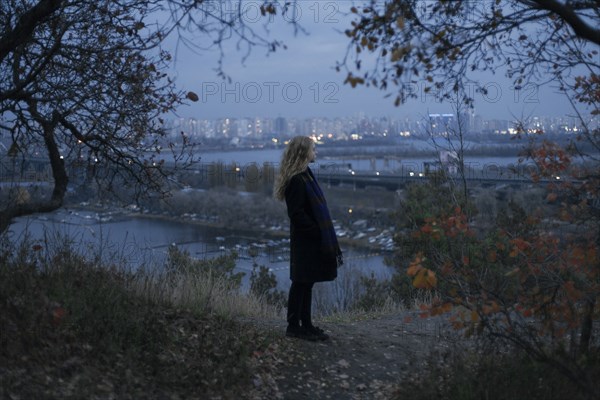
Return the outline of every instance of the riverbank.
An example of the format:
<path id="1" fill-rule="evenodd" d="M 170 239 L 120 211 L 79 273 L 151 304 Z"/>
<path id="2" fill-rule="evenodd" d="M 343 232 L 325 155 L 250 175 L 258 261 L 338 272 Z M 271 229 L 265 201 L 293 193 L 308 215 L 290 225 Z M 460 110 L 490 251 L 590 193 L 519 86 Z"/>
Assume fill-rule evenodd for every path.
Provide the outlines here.
<path id="1" fill-rule="evenodd" d="M 207 217 L 202 217 L 195 214 L 184 213 L 180 215 L 174 215 L 149 211 L 133 206 L 122 208 L 112 206 L 94 205 L 88 203 L 67 204 L 65 208 L 75 211 L 98 213 L 97 220 L 107 222 L 112 220 L 133 218 L 153 220 L 212 229 L 227 232 L 231 235 L 250 242 L 264 243 L 275 240 L 279 241 L 289 238 L 289 230 L 286 219 L 281 219 L 280 223 L 275 225 L 257 224 L 250 230 L 243 218 L 233 218 L 239 224 L 232 224 L 230 219 L 227 223 Z M 368 220 L 358 220 L 351 223 L 349 227 L 336 222 L 336 229 L 340 246 L 368 252 L 391 252 L 392 236 L 392 228 L 378 229 L 368 226 Z"/>

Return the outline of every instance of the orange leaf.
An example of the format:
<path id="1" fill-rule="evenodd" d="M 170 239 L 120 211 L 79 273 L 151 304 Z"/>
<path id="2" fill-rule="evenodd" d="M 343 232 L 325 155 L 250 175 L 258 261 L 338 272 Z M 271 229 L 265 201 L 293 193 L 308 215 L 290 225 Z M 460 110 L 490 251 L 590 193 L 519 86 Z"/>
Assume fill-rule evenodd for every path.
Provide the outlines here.
<path id="1" fill-rule="evenodd" d="M 492 311 L 496 313 L 500 312 L 500 306 L 494 301 L 492 301 Z"/>
<path id="2" fill-rule="evenodd" d="M 530 244 L 526 241 L 522 239 L 518 238 L 511 240 L 511 243 L 515 245 L 518 249 L 522 251 L 528 249 L 530 246 Z"/>
<path id="3" fill-rule="evenodd" d="M 427 289 L 428 287 L 428 283 L 426 277 L 426 273 L 424 269 L 421 269 L 416 275 L 413 281 L 413 286 L 416 288 L 423 289 Z"/>
<path id="4" fill-rule="evenodd" d="M 483 305 L 482 308 L 483 313 L 486 315 L 493 314 L 491 313 L 496 313 L 500 311 L 500 309 L 499 305 L 495 302 L 492 301 L 491 303 Z"/>
<path id="5" fill-rule="evenodd" d="M 455 330 L 459 330 L 464 328 L 464 323 L 460 321 L 456 321 L 452 322 L 452 325 Z"/>
<path id="6" fill-rule="evenodd" d="M 416 275 L 413 281 L 413 286 L 420 289 L 429 289 L 434 288 L 437 284 L 437 279 L 434 272 L 430 270 L 425 268 L 421 268 Z"/>
<path id="7" fill-rule="evenodd" d="M 453 307 L 452 303 L 447 302 L 441 306 L 441 309 L 445 312 L 449 312 L 451 311 Z"/>
<path id="8" fill-rule="evenodd" d="M 427 271 L 427 282 L 429 286 L 429 288 L 433 288 L 437 286 L 437 278 L 434 271 L 428 270 Z"/>
<path id="9" fill-rule="evenodd" d="M 407 270 L 407 275 L 409 276 L 413 276 L 417 274 L 422 268 L 420 265 L 417 265 L 411 264 Z"/>
<path id="10" fill-rule="evenodd" d="M 51 321 L 54 326 L 58 326 L 62 321 L 64 317 L 66 314 L 66 310 L 59 306 L 53 309 L 51 313 L 52 319 L 52 321 Z"/>
<path id="11" fill-rule="evenodd" d="M 546 199 L 548 202 L 552 202 L 556 201 L 557 197 L 558 197 L 556 193 L 549 193 L 546 198 Z"/>

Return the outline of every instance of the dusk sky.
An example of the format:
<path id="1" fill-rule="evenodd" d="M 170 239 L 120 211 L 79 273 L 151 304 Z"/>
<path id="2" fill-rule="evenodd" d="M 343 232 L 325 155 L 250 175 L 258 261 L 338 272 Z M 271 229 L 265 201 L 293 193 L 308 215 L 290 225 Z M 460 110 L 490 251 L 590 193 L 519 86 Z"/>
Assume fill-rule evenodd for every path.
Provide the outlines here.
<path id="1" fill-rule="evenodd" d="M 453 108 L 448 104 L 440 103 L 422 92 L 420 97 L 398 107 L 393 106 L 394 96 L 385 98 L 386 93 L 374 88 L 358 87 L 354 89 L 344 82 L 346 74 L 334 70 L 336 62 L 343 59 L 349 40 L 342 32 L 350 26 L 350 19 L 346 13 L 353 2 L 315 1 L 299 1 L 297 21 L 309 32 L 295 35 L 292 26 L 277 18 L 277 22 L 269 24 L 270 36 L 284 40 L 288 48 L 266 56 L 265 49 L 255 48 L 247 59 L 242 63 L 244 52 L 236 51 L 234 40 L 225 44 L 226 54 L 224 69 L 233 81 L 228 83 L 217 76 L 214 69 L 217 65 L 218 52 L 209 50 L 196 53 L 181 45 L 176 48 L 174 37 L 170 40 L 167 49 L 177 57 L 172 72 L 180 89 L 197 93 L 200 98 L 198 102 L 179 108 L 178 116 L 205 119 L 228 117 L 332 117 L 355 116 L 361 113 L 369 116 L 419 119 L 428 113 L 451 113 Z M 500 69 L 496 74 L 480 75 L 477 79 L 487 85 L 489 92 L 487 96 L 475 93 L 475 112 L 485 118 L 509 119 L 534 115 L 560 115 L 573 114 L 567 100 L 550 85 L 539 87 L 530 84 L 517 94 Z M 263 32 L 263 22 L 257 22 L 257 2 L 247 1 L 244 10 L 247 24 L 259 32 Z"/>

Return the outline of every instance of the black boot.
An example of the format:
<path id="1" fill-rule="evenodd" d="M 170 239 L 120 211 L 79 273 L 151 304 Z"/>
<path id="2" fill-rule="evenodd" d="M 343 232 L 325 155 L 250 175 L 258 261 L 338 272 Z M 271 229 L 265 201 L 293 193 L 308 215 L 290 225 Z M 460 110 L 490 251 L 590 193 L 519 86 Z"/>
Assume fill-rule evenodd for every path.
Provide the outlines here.
<path id="1" fill-rule="evenodd" d="M 324 341 L 329 339 L 330 337 L 324 330 L 320 328 L 313 325 L 308 325 L 310 326 L 303 326 L 303 329 L 304 328 L 313 335 L 319 340 Z"/>
<path id="2" fill-rule="evenodd" d="M 310 341 L 316 341 L 320 338 L 309 330 L 302 326 L 288 325 L 286 332 L 286 337 L 292 337 Z"/>

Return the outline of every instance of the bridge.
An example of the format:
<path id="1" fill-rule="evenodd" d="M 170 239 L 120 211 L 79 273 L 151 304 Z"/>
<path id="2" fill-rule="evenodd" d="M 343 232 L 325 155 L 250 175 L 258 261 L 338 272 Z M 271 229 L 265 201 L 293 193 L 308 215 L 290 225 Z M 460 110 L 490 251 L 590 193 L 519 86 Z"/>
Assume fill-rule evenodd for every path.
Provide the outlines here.
<path id="1" fill-rule="evenodd" d="M 317 178 L 322 185 L 338 186 L 339 185 L 351 185 L 357 188 L 376 187 L 382 187 L 389 190 L 398 190 L 410 183 L 419 182 L 426 182 L 430 177 L 424 173 L 395 174 L 378 172 L 351 171 L 347 173 L 336 173 L 320 172 L 316 173 Z M 521 186 L 535 183 L 531 179 L 526 177 L 513 175 L 489 176 L 489 177 L 474 174 L 465 178 L 467 183 L 473 185 L 492 186 L 501 184 Z M 450 176 L 450 179 L 461 180 L 460 176 Z M 548 180 L 543 181 L 548 183 Z"/>
<path id="2" fill-rule="evenodd" d="M 400 172 L 353 170 L 341 165 L 335 165 L 335 168 L 321 167 L 313 170 L 321 184 L 331 186 L 348 185 L 362 189 L 368 187 L 381 187 L 392 191 L 400 189 L 410 183 L 419 182 L 425 182 L 432 177 L 426 172 L 405 170 Z M 471 185 L 491 186 L 503 184 L 517 186 L 528 185 L 534 182 L 525 175 L 506 170 L 496 169 L 485 171 L 467 171 L 466 182 Z M 47 159 L 30 157 L 25 160 L 25 171 L 29 170 L 47 178 L 38 180 L 51 180 L 52 175 Z M 204 174 L 208 177 L 211 174 L 219 173 L 230 176 L 239 181 L 246 179 L 244 167 L 235 171 L 225 168 L 218 170 L 211 169 L 209 164 L 201 164 L 196 171 Z M 0 165 L 0 176 L 5 174 L 4 178 L 14 178 L 14 171 L 9 167 Z M 461 180 L 461 177 L 455 174 L 451 174 L 449 179 Z M 261 174 L 261 171 L 253 171 L 255 180 L 257 174 Z M 549 183 L 551 180 L 542 180 L 542 183 Z M 77 168 L 75 165 L 69 168 Z M 75 171 L 71 170 L 72 176 Z M 275 178 L 270 175 L 270 179 Z"/>

